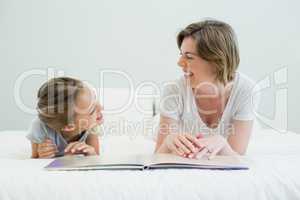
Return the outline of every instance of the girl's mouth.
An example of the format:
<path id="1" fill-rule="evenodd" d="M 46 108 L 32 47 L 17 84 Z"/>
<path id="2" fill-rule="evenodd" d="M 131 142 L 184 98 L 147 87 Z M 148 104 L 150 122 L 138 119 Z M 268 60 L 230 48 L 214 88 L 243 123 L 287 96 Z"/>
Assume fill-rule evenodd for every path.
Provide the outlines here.
<path id="1" fill-rule="evenodd" d="M 103 117 L 102 116 L 98 116 L 96 119 L 97 122 L 101 122 Z"/>

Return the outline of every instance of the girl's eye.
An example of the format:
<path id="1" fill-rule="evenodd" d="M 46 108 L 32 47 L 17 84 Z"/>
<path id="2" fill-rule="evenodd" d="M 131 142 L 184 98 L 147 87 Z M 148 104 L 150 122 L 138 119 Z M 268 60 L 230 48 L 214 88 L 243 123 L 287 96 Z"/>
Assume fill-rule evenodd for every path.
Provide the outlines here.
<path id="1" fill-rule="evenodd" d="M 90 115 L 94 114 L 95 110 L 96 112 L 96 107 L 94 107 L 92 111 L 91 110 Z"/>

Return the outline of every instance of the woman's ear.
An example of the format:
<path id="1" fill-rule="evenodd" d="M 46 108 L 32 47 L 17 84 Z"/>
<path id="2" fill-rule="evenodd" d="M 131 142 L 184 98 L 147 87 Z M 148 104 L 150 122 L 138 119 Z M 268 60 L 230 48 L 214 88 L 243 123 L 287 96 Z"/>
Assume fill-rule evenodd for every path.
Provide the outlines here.
<path id="1" fill-rule="evenodd" d="M 62 131 L 67 132 L 71 132 L 75 130 L 76 128 L 75 124 L 71 123 L 72 124 L 69 124 L 63 127 L 62 130 Z"/>

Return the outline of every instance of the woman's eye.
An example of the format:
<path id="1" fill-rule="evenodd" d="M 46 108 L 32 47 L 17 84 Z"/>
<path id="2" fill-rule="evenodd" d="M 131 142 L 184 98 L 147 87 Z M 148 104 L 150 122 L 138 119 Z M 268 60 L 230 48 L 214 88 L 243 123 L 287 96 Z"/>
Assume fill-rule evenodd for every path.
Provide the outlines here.
<path id="1" fill-rule="evenodd" d="M 194 58 L 190 56 L 182 53 L 181 51 L 179 54 L 179 55 L 184 57 L 185 59 L 192 60 Z"/>

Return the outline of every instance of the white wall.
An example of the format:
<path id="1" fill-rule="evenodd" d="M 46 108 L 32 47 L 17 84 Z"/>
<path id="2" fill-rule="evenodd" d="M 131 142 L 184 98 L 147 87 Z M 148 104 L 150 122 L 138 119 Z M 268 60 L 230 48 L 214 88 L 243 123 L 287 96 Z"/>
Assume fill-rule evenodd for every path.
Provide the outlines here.
<path id="1" fill-rule="evenodd" d="M 300 28 L 299 24 L 300 16 L 298 9 L 300 5 L 299 1 L 261 1 L 257 0 L 249 1 L 210 1 L 188 0 L 184 1 L 158 0 L 149 1 L 135 0 L 130 1 L 100 0 L 87 1 L 65 0 L 0 0 L 0 55 L 1 77 L 0 83 L 1 97 L 1 107 L 0 130 L 11 129 L 25 129 L 33 116 L 25 113 L 17 106 L 14 97 L 14 83 L 23 72 L 33 69 L 45 69 L 49 67 L 64 71 L 66 75 L 78 76 L 95 84 L 99 82 L 98 72 L 102 69 L 118 69 L 128 72 L 134 79 L 136 85 L 146 80 L 152 80 L 157 83 L 176 78 L 180 75 L 180 71 L 176 64 L 178 53 L 175 40 L 176 34 L 180 29 L 190 23 L 206 17 L 211 17 L 225 21 L 231 24 L 237 33 L 240 45 L 241 59 L 240 70 L 256 80 L 262 79 L 282 67 L 287 67 L 288 71 L 288 88 L 288 129 L 300 132 L 300 123 L 298 123 L 299 107 L 297 103 L 300 99 L 300 95 L 297 89 L 300 60 L 299 54 L 300 38 Z M 36 90 L 47 77 L 34 76 L 27 79 L 22 85 L 22 96 L 26 105 L 33 107 Z M 271 116 L 274 112 L 273 90 L 268 90 L 263 97 L 262 113 Z M 117 81 L 117 77 L 109 77 L 104 87 L 126 87 L 126 81 Z"/>

